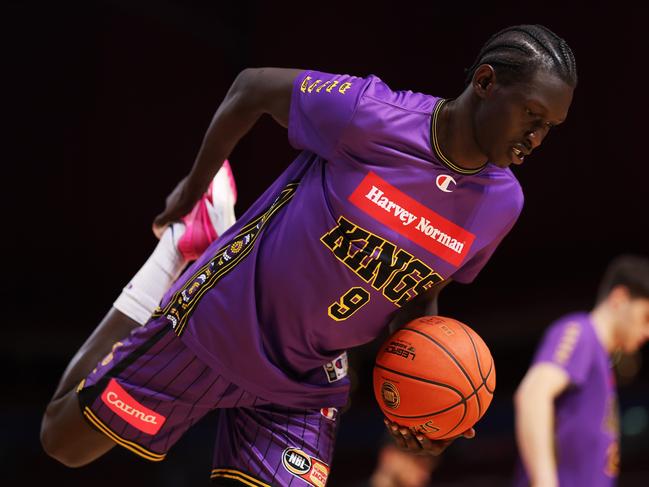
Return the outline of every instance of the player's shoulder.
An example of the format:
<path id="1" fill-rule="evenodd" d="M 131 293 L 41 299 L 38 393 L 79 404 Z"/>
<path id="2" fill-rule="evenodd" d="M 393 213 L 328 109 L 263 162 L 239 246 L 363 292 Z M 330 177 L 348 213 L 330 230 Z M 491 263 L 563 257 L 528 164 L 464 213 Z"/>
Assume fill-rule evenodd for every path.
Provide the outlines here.
<path id="1" fill-rule="evenodd" d="M 300 73 L 295 80 L 294 88 L 296 94 L 309 99 L 315 98 L 323 100 L 347 100 L 356 110 L 360 108 L 364 115 L 364 119 L 368 120 L 374 117 L 386 122 L 407 112 L 417 115 L 422 115 L 430 117 L 434 107 L 439 98 L 429 95 L 409 90 L 395 89 L 377 75 L 371 74 L 363 75 L 337 74 L 314 70 L 305 70 Z"/>
<path id="2" fill-rule="evenodd" d="M 427 94 L 398 87 L 393 86 L 376 75 L 367 76 L 368 84 L 363 94 L 362 102 L 370 105 L 375 104 L 390 109 L 401 112 L 409 112 L 430 117 L 436 104 L 441 98 Z"/>
<path id="3" fill-rule="evenodd" d="M 584 311 L 576 311 L 564 315 L 555 320 L 551 325 L 551 328 L 563 329 L 564 328 L 577 328 L 582 329 L 590 323 L 590 318 L 588 313 Z"/>
<path id="4" fill-rule="evenodd" d="M 595 357 L 597 357 L 597 339 L 587 313 L 572 313 L 561 318 L 550 325 L 541 341 L 534 359 L 534 363 L 547 362 L 555 364 L 569 372 L 571 383 L 576 386 L 582 385 L 587 378 Z"/>
<path id="5" fill-rule="evenodd" d="M 548 328 L 545 334 L 546 340 L 554 337 L 562 342 L 568 347 L 588 339 L 590 337 L 592 330 L 588 313 L 584 312 L 575 312 L 563 316 L 552 323 Z"/>
<path id="6" fill-rule="evenodd" d="M 476 174 L 467 176 L 463 176 L 463 185 L 466 185 L 482 193 L 483 201 L 483 205 L 487 205 L 494 208 L 502 215 L 510 215 L 516 218 L 520 215 L 524 204 L 524 195 L 522 187 L 520 183 L 510 168 L 502 168 L 492 164 L 488 164 L 483 170 Z"/>

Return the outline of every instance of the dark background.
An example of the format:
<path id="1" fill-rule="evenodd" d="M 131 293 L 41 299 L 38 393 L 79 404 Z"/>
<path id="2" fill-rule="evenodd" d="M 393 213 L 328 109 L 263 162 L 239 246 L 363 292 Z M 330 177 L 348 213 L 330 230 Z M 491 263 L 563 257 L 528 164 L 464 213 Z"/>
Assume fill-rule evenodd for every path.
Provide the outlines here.
<path id="1" fill-rule="evenodd" d="M 435 485 L 462 486 L 506 485 L 515 455 L 511 398 L 545 326 L 564 313 L 592 307 L 599 277 L 609 259 L 621 252 L 649 253 L 647 130 L 649 99 L 646 80 L 648 9 L 622 3 L 452 2 L 374 2 L 366 4 L 341 1 L 300 2 L 142 1 L 115 0 L 78 3 L 14 1 L 3 6 L 4 151 L 3 176 L 5 228 L 3 323 L 0 358 L 4 370 L 0 414 L 2 475 L 14 483 L 72 485 L 208 485 L 214 424 L 210 417 L 180 441 L 162 464 L 149 464 L 118 448 L 91 466 L 70 471 L 42 454 L 38 440 L 40 416 L 69 358 L 106 312 L 116 295 L 156 244 L 149 227 L 169 191 L 189 169 L 209 121 L 237 72 L 248 66 L 298 67 L 381 77 L 394 89 L 409 89 L 446 97 L 458 96 L 463 86 L 464 72 L 489 36 L 506 25 L 542 22 L 567 40 L 576 55 L 580 81 L 568 120 L 529 161 L 514 170 L 527 194 L 521 219 L 473 285 L 453 284 L 442 294 L 440 312 L 467 322 L 485 338 L 497 360 L 498 390 L 488 415 L 479 423 L 477 439 L 457 441 L 446 454 L 433 478 Z M 330 485 L 351 487 L 370 475 L 384 428 L 370 390 L 374 344 L 351 354 L 356 387 L 350 411 L 343 416 Z M 623 423 L 621 486 L 649 485 L 649 429 L 647 422 L 649 367 L 635 371 L 649 356 L 646 350 L 624 362 L 630 372 L 619 379 Z M 283 128 L 263 118 L 230 156 L 240 191 L 236 214 L 241 214 L 294 156 Z"/>

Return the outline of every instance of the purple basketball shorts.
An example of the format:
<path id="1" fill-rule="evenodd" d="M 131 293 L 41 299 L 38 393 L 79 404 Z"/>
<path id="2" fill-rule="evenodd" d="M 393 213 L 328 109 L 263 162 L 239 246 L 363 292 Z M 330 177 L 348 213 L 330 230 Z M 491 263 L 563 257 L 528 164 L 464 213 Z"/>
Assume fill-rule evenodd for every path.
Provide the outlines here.
<path id="1" fill-rule="evenodd" d="M 77 390 L 82 414 L 91 425 L 120 445 L 148 460 L 161 461 L 172 446 L 191 426 L 209 412 L 218 408 L 218 429 L 211 477 L 216 485 L 277 486 L 302 485 L 324 487 L 329 471 L 337 425 L 337 412 L 336 408 L 306 409 L 286 407 L 274 404 L 246 391 L 222 377 L 217 371 L 205 365 L 177 336 L 165 318 L 160 318 L 135 331 L 123 341 L 115 343 L 112 350 L 80 384 Z"/>

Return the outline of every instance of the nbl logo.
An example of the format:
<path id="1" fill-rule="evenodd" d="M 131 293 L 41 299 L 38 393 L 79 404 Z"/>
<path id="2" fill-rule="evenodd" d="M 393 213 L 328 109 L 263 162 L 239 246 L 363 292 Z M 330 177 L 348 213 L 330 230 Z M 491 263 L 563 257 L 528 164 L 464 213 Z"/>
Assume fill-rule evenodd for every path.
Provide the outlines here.
<path id="1" fill-rule="evenodd" d="M 308 473 L 311 468 L 311 459 L 307 454 L 295 448 L 288 448 L 284 451 L 282 460 L 285 467 L 289 472 L 299 475 Z"/>
<path id="2" fill-rule="evenodd" d="M 449 193 L 453 191 L 451 185 L 455 186 L 457 184 L 453 177 L 449 175 L 442 174 L 437 176 L 436 181 L 437 186 L 441 191 Z"/>
<path id="3" fill-rule="evenodd" d="M 325 487 L 329 471 L 329 466 L 317 458 L 311 456 L 303 451 L 292 447 L 285 449 L 282 455 L 282 462 L 285 469 L 293 475 L 300 478 L 309 484 L 314 487 Z"/>

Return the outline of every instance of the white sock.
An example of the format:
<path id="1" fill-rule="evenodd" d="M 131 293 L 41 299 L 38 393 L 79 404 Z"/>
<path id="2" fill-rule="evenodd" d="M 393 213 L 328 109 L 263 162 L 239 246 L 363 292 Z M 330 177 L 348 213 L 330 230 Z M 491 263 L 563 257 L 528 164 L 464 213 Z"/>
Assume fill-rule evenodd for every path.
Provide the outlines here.
<path id="1" fill-rule="evenodd" d="M 146 323 L 164 295 L 171 285 L 179 276 L 187 264 L 177 249 L 177 244 L 185 229 L 185 225 L 181 223 L 175 223 L 166 229 L 150 257 L 130 281 L 113 304 L 115 308 L 142 325 Z"/>

